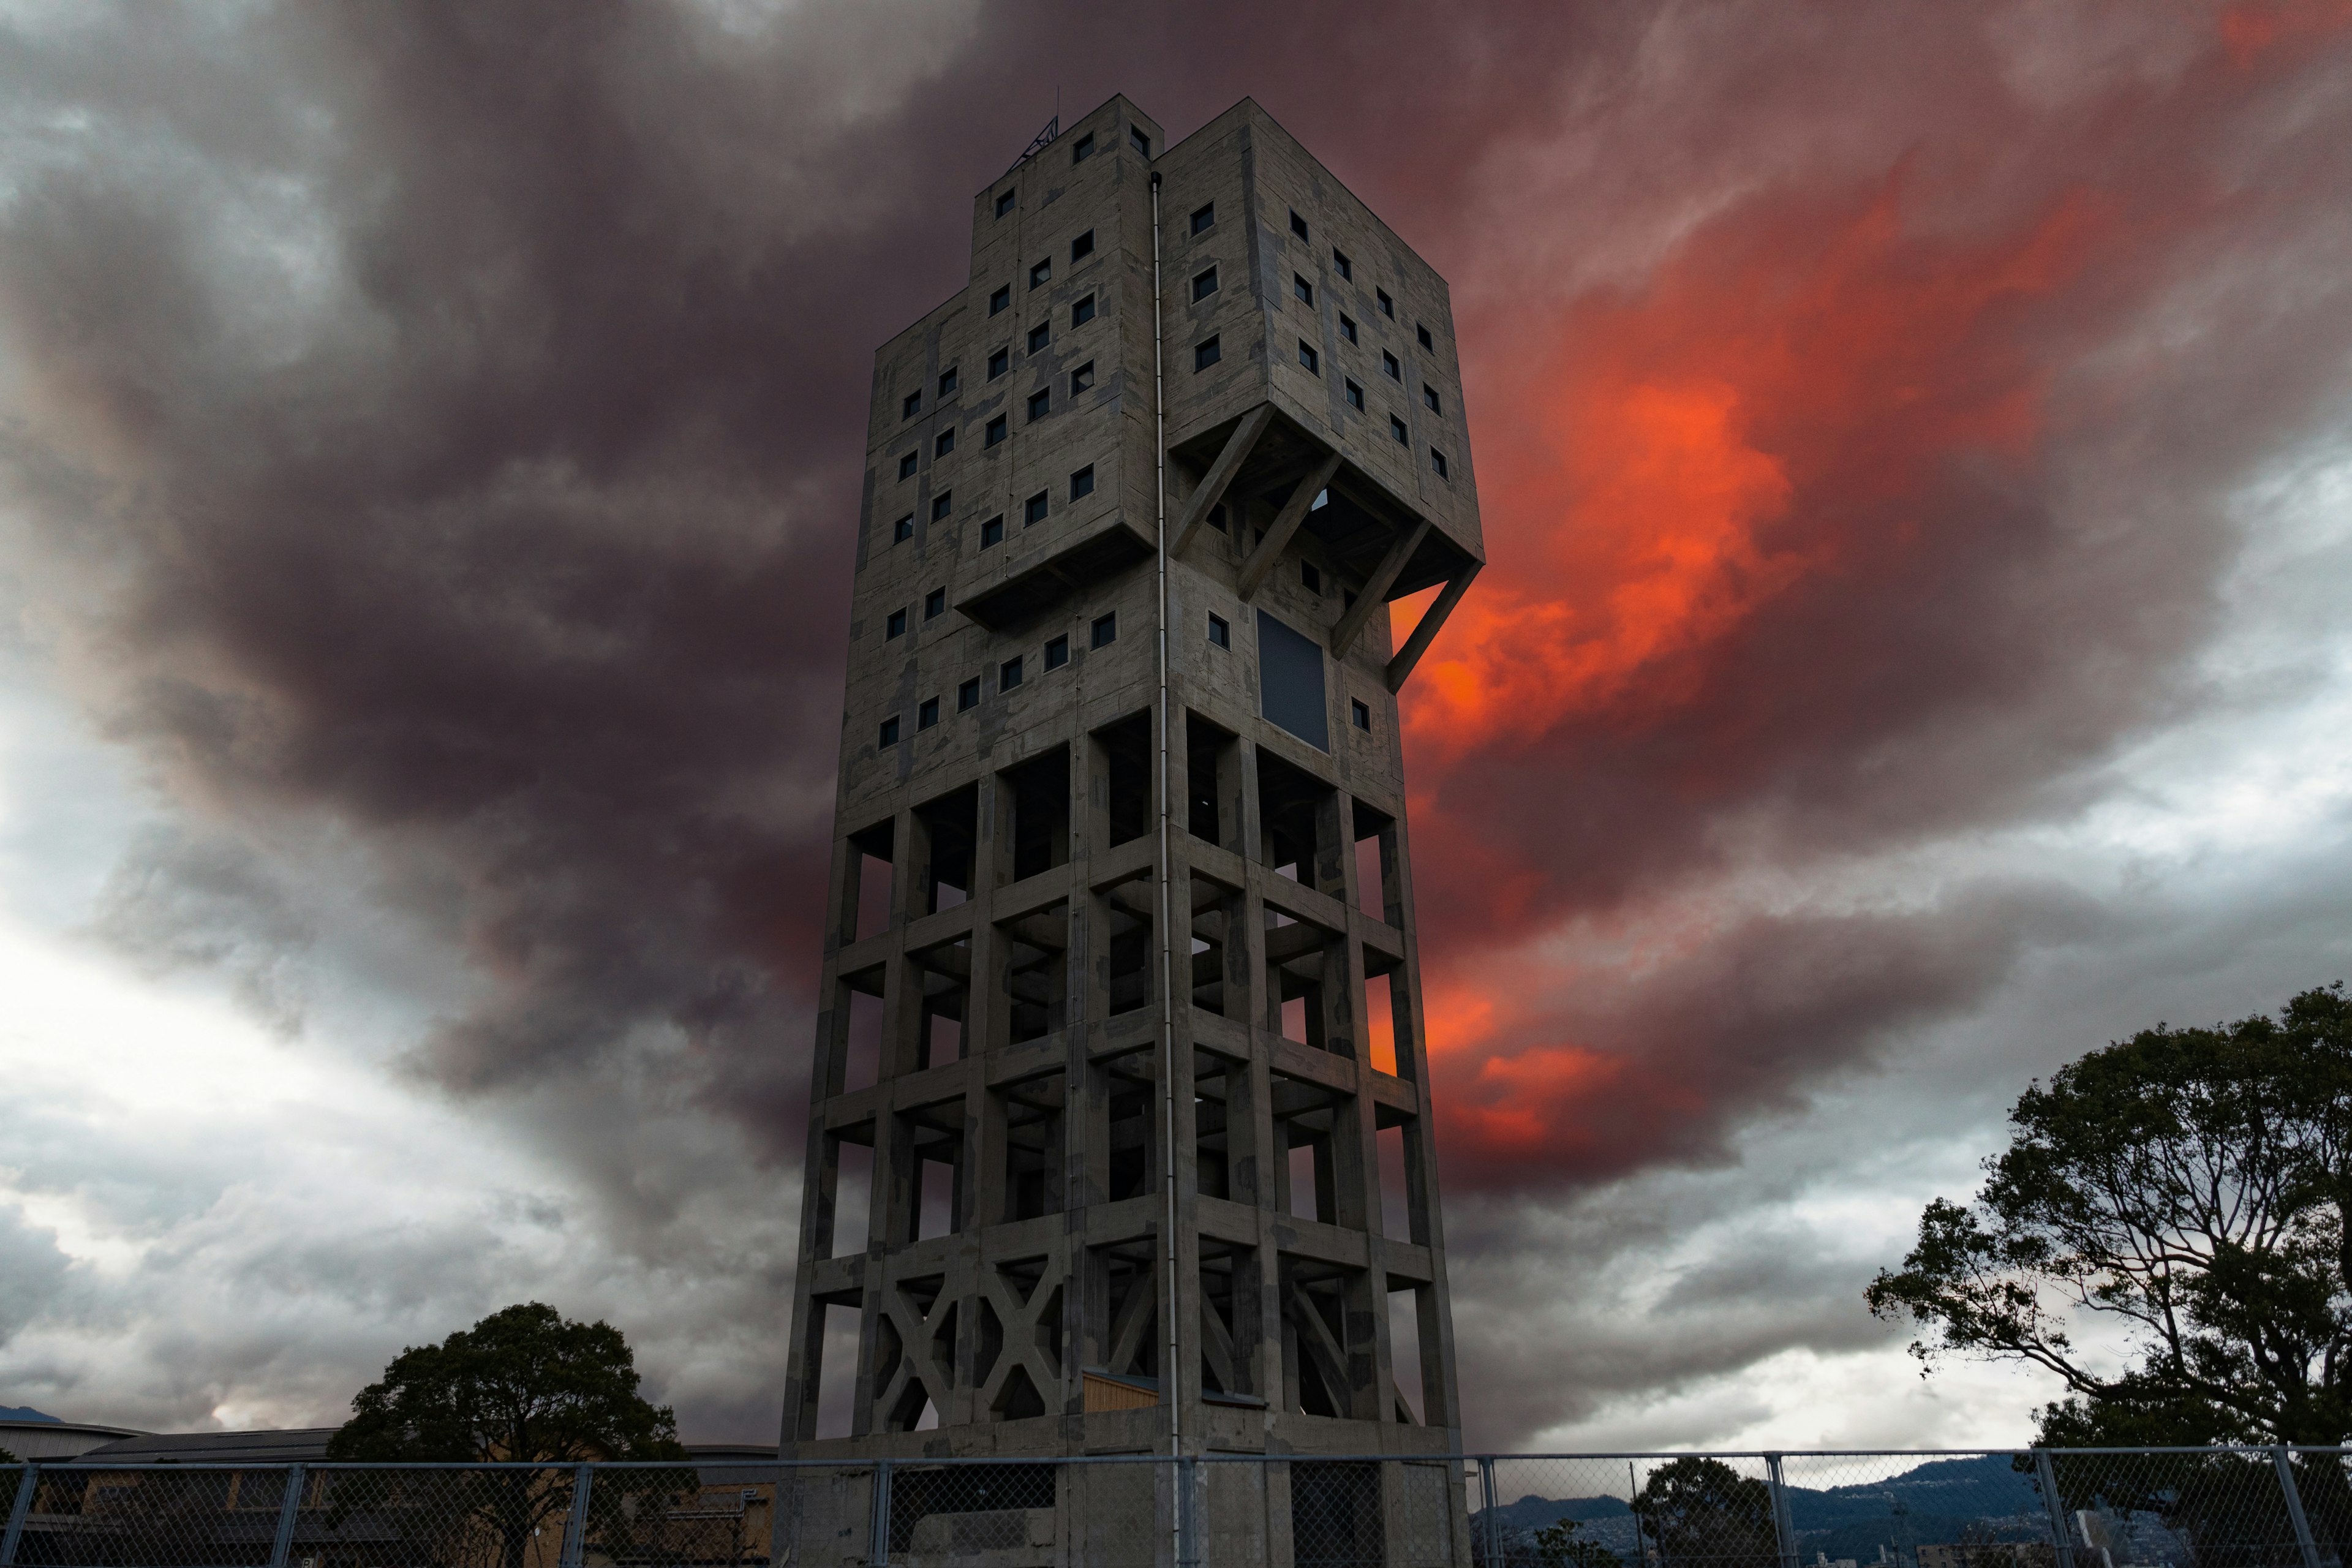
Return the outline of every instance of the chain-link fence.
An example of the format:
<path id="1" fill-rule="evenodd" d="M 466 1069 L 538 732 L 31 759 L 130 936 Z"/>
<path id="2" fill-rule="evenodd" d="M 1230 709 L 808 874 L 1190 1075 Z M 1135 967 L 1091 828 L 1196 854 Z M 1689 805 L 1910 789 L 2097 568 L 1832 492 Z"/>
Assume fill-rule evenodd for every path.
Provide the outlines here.
<path id="1" fill-rule="evenodd" d="M 889 1565 L 1325 1568 L 2344 1568 L 2352 1539 L 2352 1483 L 2344 1449 L 2206 1448 L 1986 1452 L 1268 1458 L 1255 1455 L 1017 1459 L 702 1462 L 690 1466 L 275 1466 L 63 1461 L 0 1468 L 0 1568 L 843 1568 Z"/>

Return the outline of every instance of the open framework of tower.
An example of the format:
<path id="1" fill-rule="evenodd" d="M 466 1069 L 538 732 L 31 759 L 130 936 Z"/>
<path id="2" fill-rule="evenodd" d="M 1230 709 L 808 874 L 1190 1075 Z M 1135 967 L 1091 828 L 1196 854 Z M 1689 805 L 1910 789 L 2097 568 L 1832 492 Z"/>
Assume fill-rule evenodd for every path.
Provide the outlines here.
<path id="1" fill-rule="evenodd" d="M 1395 694 L 1484 560 L 1448 293 L 1442 279 L 1262 110 L 1246 100 L 1176 145 L 1123 97 L 1066 127 L 975 196 L 970 283 L 878 351 L 873 385 L 782 1444 L 799 1458 L 1168 1452 L 1247 1451 L 1410 1455 L 1458 1449 L 1458 1418 Z M 1435 588 L 1402 647 L 1391 647 L 1391 602 Z M 1160 530 L 1166 540 L 1166 702 L 1161 708 Z M 1160 792 L 1163 710 L 1169 801 L 1163 890 Z M 1160 370 L 1165 409 L 1155 408 L 1155 180 Z"/>

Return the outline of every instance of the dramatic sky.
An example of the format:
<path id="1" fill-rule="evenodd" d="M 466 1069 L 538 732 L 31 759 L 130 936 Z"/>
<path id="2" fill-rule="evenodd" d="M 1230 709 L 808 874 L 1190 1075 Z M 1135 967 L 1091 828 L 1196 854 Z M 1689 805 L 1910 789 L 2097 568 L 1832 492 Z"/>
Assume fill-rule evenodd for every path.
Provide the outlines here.
<path id="1" fill-rule="evenodd" d="M 1253 94 L 1452 281 L 1492 563 L 1409 692 L 1407 750 L 1468 1438 L 1491 1447 L 2007 1443 L 2049 1390 L 2019 1373 L 1956 1368 L 1926 1384 L 1859 1298 L 1934 1194 L 1964 1195 L 2027 1079 L 2144 1025 L 2241 1016 L 2352 973 L 2352 17 L 2340 4 L 1035 5 L 112 5 L 0 4 L 0 1402 L 152 1428 L 329 1423 L 392 1353 L 525 1297 L 622 1325 L 691 1437 L 770 1437 L 777 1414 L 866 384 L 873 346 L 963 282 L 968 204 L 1052 113 L 1127 91 L 1178 136 Z"/>

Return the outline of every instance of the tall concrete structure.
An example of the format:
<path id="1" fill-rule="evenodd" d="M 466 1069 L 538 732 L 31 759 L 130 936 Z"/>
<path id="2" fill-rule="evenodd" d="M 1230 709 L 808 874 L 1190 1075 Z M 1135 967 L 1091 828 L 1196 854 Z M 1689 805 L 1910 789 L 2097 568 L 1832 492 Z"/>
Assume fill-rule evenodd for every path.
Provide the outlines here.
<path id="1" fill-rule="evenodd" d="M 1457 1448 L 1458 1418 L 1395 694 L 1484 560 L 1447 285 L 1257 105 L 1244 100 L 1178 144 L 1123 97 L 1063 129 L 974 197 L 970 283 L 878 351 L 871 399 L 783 1444 L 800 1457 L 1255 1451 L 1404 1455 Z M 1390 605 L 1433 588 L 1413 630 L 1392 647 Z"/>

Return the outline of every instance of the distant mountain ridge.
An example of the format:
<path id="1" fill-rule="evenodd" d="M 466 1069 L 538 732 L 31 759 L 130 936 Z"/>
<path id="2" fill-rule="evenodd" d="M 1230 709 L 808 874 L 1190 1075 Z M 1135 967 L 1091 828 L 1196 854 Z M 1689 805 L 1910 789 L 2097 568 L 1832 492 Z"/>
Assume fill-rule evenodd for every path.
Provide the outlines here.
<path id="1" fill-rule="evenodd" d="M 0 1420 L 57 1424 L 63 1424 L 61 1419 L 30 1407 L 18 1407 L 0 1406 Z"/>

